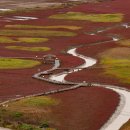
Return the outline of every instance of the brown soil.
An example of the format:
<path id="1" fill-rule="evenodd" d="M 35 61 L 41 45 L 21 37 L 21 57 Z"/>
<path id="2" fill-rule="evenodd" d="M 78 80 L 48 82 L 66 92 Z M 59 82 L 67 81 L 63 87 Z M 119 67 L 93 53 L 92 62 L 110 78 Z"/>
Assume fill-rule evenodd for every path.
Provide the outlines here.
<path id="1" fill-rule="evenodd" d="M 130 120 L 119 129 L 121 130 L 130 130 Z"/>

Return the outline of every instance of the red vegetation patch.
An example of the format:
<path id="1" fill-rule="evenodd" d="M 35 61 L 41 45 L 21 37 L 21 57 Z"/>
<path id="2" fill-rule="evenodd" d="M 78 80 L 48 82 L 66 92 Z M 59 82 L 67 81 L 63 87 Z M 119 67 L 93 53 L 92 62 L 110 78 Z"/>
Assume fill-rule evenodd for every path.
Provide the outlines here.
<path id="1" fill-rule="evenodd" d="M 130 1 L 128 0 L 125 1 L 125 2 L 121 0 L 114 0 L 112 1 L 108 1 L 101 3 L 103 2 L 96 4 L 90 4 L 92 3 L 88 4 L 83 4 L 79 6 L 77 6 L 71 9 L 71 11 L 78 11 L 80 10 L 81 12 L 94 13 L 124 13 L 130 15 L 129 9 Z"/>
<path id="2" fill-rule="evenodd" d="M 60 104 L 53 109 L 52 114 L 52 118 L 55 122 L 55 124 L 54 126 L 60 130 L 97 130 L 108 120 L 111 115 L 115 110 L 116 106 L 118 105 L 119 97 L 116 93 L 109 90 L 107 90 L 103 88 L 99 88 L 93 87 L 95 88 L 82 88 L 75 90 L 70 91 L 63 93 L 52 95 L 52 97 L 57 98 L 61 100 L 61 104 Z"/>
<path id="3" fill-rule="evenodd" d="M 78 46 L 82 44 L 86 45 L 93 45 L 81 48 L 78 49 L 78 53 L 88 56 L 96 58 L 98 54 L 110 48 L 113 48 L 117 46 L 117 44 L 111 43 L 94 45 L 91 44 L 93 43 L 107 40 L 111 40 L 103 36 L 91 36 L 86 33 L 90 32 L 101 27 L 107 27 L 113 25 L 113 23 L 94 23 L 83 21 L 73 21 L 48 19 L 48 16 L 59 13 L 64 13 L 69 11 L 73 11 L 91 13 L 125 13 L 125 17 L 124 21 L 129 21 L 130 11 L 129 12 L 130 4 L 129 0 L 124 1 L 120 0 L 113 1 L 95 4 L 84 4 L 76 6 L 72 8 L 55 9 L 51 10 L 37 11 L 29 12 L 24 14 L 24 12 L 13 14 L 19 16 L 29 16 L 38 17 L 38 20 L 20 21 L 13 21 L 9 23 L 1 21 L 0 24 L 1 29 L 5 24 L 16 24 L 45 25 L 77 25 L 82 27 L 83 29 L 75 31 L 78 35 L 74 37 L 65 38 L 67 37 L 60 37 L 56 38 L 52 36 L 47 43 L 42 44 L 32 45 L 30 46 L 45 46 L 52 48 L 52 50 L 48 53 L 56 54 L 60 58 L 62 63 L 61 67 L 74 67 L 79 65 L 83 63 L 83 60 L 67 55 L 61 54 L 62 51 L 66 50 L 70 47 L 74 46 Z M 76 90 L 54 95 L 52 96 L 62 100 L 62 104 L 55 109 L 54 108 L 52 117 L 55 121 L 55 127 L 61 130 L 96 130 L 100 128 L 108 119 L 114 111 L 118 104 L 119 98 L 117 94 L 109 90 L 104 89 L 94 87 L 96 88 L 81 88 Z M 0 70 L 0 99 L 5 100 L 10 98 L 14 98 L 19 95 L 22 96 L 26 95 L 39 93 L 47 91 L 56 89 L 64 86 L 60 86 L 41 81 L 31 78 L 33 74 L 38 72 L 38 69 L 45 70 L 51 67 L 42 65 L 31 69 L 17 70 Z M 111 77 L 108 78 L 101 74 L 103 71 L 102 67 L 95 69 L 88 69 L 75 73 L 71 74 L 66 77 L 67 80 L 76 81 L 83 81 L 104 83 L 115 84 L 121 84 L 115 79 Z M 33 57 L 37 56 L 40 57 L 49 52 L 28 52 L 15 50 L 8 50 L 4 48 L 6 44 L 1 44 L 0 49 L 0 56 L 7 56 L 28 57 L 32 56 Z M 129 29 L 125 30 L 119 29 L 108 31 L 105 33 L 113 33 L 120 34 L 126 37 L 129 37 Z M 24 44 L 25 47 L 30 45 Z M 11 17 L 12 14 L 7 16 Z M 64 30 L 63 28 L 59 30 Z"/>
<path id="4" fill-rule="evenodd" d="M 106 50 L 110 48 L 118 47 L 117 46 L 114 42 L 102 43 L 98 42 L 100 43 L 95 44 L 91 44 L 88 46 L 83 47 L 79 48 L 78 49 L 77 51 L 78 53 L 89 57 L 89 56 L 93 58 L 98 58 L 98 54 L 105 51 Z"/>
<path id="5" fill-rule="evenodd" d="M 130 38 L 130 28 L 127 28 L 127 29 L 124 27 L 120 27 L 113 29 L 105 32 L 105 34 L 115 34 L 121 36 L 121 38 L 128 39 L 126 38 Z"/>
<path id="6" fill-rule="evenodd" d="M 106 76 L 102 73 L 104 73 L 104 70 L 100 68 L 93 68 L 95 69 L 90 68 L 88 69 L 87 69 L 80 71 L 76 73 L 69 74 L 65 79 L 68 81 L 78 82 L 82 82 L 84 81 L 88 82 L 92 83 L 90 82 L 101 83 L 109 84 L 113 85 L 111 84 L 119 85 L 119 80 L 115 79 L 116 78 Z"/>
<path id="7" fill-rule="evenodd" d="M 51 90 L 53 90 L 58 88 L 60 87 L 57 85 L 35 79 L 32 78 L 32 75 L 38 72 L 39 69 L 44 70 L 46 70 L 50 68 L 49 64 L 48 66 L 46 65 L 47 66 L 42 65 L 44 66 L 40 66 L 30 69 L 13 70 L 0 70 L 0 99 L 2 100 L 6 100 L 11 98 L 15 98 L 18 96 L 16 95 L 22 96 L 44 92 Z M 61 85 L 60 85 L 61 88 L 63 86 Z"/>
<path id="8" fill-rule="evenodd" d="M 76 67 L 84 63 L 84 60 L 83 60 L 79 58 L 68 55 L 61 55 L 57 57 L 60 59 L 61 59 L 61 67 L 63 68 L 67 68 Z"/>
<path id="9" fill-rule="evenodd" d="M 103 52 L 108 49 L 117 47 L 117 44 L 111 43 L 108 43 L 104 44 L 100 44 L 92 46 L 88 46 L 79 48 L 77 51 L 79 54 L 82 54 L 89 57 L 94 58 L 98 60 L 97 64 L 91 67 L 78 72 L 73 73 L 68 75 L 66 78 L 67 81 L 80 82 L 86 81 L 89 82 L 93 82 L 109 84 L 118 85 L 122 87 L 125 87 L 130 88 L 130 86 L 128 84 L 124 84 L 118 79 L 112 76 L 109 76 L 109 78 L 106 74 L 105 76 L 104 70 L 105 69 L 101 67 L 99 63 L 99 59 L 100 60 L 98 55 L 102 52 Z"/>

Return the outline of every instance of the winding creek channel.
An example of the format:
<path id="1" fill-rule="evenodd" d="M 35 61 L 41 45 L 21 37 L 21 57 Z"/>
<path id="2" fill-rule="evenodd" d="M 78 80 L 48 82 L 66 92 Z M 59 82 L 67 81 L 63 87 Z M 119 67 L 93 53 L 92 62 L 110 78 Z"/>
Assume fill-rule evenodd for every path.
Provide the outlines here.
<path id="1" fill-rule="evenodd" d="M 120 101 L 119 105 L 116 110 L 115 112 L 108 121 L 108 122 L 104 124 L 104 126 L 99 130 L 119 130 L 122 125 L 130 119 L 130 91 L 126 89 L 123 89 L 123 87 L 116 86 L 110 85 L 104 85 L 100 84 L 92 83 L 92 86 L 96 86 L 103 87 L 107 89 L 109 89 L 114 91 L 120 95 Z M 84 59 L 85 63 L 83 65 L 76 67 L 78 68 L 73 69 L 68 72 L 63 73 L 55 75 L 53 75 L 49 78 L 52 80 L 54 80 L 60 82 L 66 82 L 65 79 L 66 76 L 70 73 L 71 73 L 82 70 L 82 69 L 87 68 L 96 64 L 96 59 L 95 59 L 81 55 L 81 54 L 76 53 L 76 49 L 78 48 L 72 48 L 74 49 L 70 49 L 67 53 L 80 58 L 83 59 Z M 81 69 L 76 69 L 79 68 Z"/>

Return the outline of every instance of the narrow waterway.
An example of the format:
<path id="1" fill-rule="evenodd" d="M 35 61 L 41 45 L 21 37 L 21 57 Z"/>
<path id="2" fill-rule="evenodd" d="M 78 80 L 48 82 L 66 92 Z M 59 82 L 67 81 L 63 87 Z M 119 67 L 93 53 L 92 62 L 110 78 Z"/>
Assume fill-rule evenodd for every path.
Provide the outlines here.
<path id="1" fill-rule="evenodd" d="M 110 118 L 104 125 L 100 130 L 119 130 L 122 125 L 127 122 L 130 118 L 130 92 L 124 89 L 124 91 L 121 87 L 117 86 L 109 85 L 95 84 L 91 84 L 94 86 L 105 87 L 103 88 L 109 89 L 114 91 L 120 95 L 120 102 L 118 107 L 117 105 L 117 108 L 115 112 Z M 64 72 L 59 74 L 53 75 L 49 78 L 52 80 L 54 80 L 60 82 L 66 82 L 65 79 L 66 76 L 71 73 L 82 70 L 82 69 L 87 68 L 96 64 L 96 59 L 95 59 L 81 55 L 81 54 L 76 53 L 76 48 L 72 48 L 74 49 L 70 49 L 67 53 L 80 58 L 83 59 L 85 63 L 82 65 L 81 65 L 74 69 L 72 69 L 68 72 Z M 79 68 L 81 69 L 78 69 Z"/>
<path id="2" fill-rule="evenodd" d="M 72 69 L 71 69 L 67 72 L 62 72 L 64 73 L 57 74 L 50 76 L 50 79 L 53 80 L 60 82 L 66 82 L 65 79 L 65 78 L 68 74 L 69 72 L 69 74 L 75 72 L 79 71 L 85 68 L 87 68 L 94 65 L 94 63 L 95 65 L 97 61 L 96 60 L 89 57 L 84 56 L 76 53 L 76 48 L 74 48 L 69 50 L 68 49 L 67 53 L 82 59 L 85 61 L 84 64 L 81 65 L 76 68 Z"/>

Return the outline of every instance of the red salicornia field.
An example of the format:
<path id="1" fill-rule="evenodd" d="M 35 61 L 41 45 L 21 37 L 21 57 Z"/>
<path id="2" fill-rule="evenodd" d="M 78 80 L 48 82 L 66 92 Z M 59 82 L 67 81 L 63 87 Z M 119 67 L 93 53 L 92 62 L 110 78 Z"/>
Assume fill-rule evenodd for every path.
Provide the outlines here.
<path id="1" fill-rule="evenodd" d="M 33 1 L 2 0 L 0 2 L 0 130 L 130 130 L 130 10 L 130 0 L 54 0 L 41 0 Z"/>

